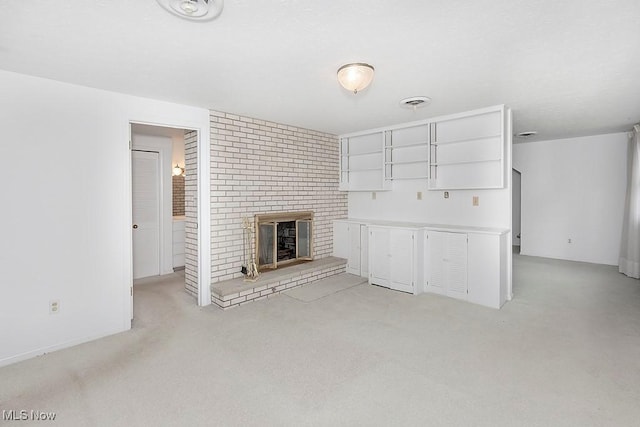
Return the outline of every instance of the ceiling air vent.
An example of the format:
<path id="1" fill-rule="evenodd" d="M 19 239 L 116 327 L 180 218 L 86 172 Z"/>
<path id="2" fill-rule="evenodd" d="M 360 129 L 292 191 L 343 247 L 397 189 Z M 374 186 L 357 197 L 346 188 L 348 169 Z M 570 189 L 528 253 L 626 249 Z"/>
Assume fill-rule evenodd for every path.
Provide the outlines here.
<path id="1" fill-rule="evenodd" d="M 167 11 L 175 15 L 185 19 L 197 21 L 204 21 L 213 19 L 221 14 L 224 4 L 224 0 L 156 0 Z"/>
<path id="2" fill-rule="evenodd" d="M 416 97 L 411 97 L 403 99 L 399 102 L 402 107 L 409 108 L 415 110 L 420 107 L 428 105 L 432 100 L 428 97 L 422 96 L 414 96 Z"/>

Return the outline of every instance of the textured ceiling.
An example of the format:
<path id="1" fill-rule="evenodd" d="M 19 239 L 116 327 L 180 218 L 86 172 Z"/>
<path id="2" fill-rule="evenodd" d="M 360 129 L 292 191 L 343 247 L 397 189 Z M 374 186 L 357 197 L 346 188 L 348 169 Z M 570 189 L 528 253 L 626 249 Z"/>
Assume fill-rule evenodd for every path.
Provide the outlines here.
<path id="1" fill-rule="evenodd" d="M 640 1 L 636 0 L 429 0 L 378 1 L 374 0 L 279 0 L 226 0 L 223 14 L 214 21 L 191 23 L 168 14 L 153 0 L 97 0 L 67 1 L 0 1 L 0 69 L 18 72 L 103 89 L 235 113 L 338 134 L 504 103 L 514 110 L 514 132 L 538 130 L 537 139 L 550 139 L 629 130 L 640 118 Z M 336 68 L 347 62 L 368 62 L 377 69 L 372 86 L 354 96 L 340 87 L 336 80 Z M 399 106 L 401 98 L 420 95 L 432 97 L 433 103 L 414 112 Z"/>

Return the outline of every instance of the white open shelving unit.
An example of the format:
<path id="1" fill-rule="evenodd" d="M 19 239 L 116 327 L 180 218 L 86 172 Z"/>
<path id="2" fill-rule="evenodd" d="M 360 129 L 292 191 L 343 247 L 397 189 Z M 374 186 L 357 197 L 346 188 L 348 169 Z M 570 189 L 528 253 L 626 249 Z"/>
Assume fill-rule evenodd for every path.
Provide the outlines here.
<path id="1" fill-rule="evenodd" d="M 432 133 L 430 143 L 430 154 L 429 189 L 435 190 L 504 188 L 504 108 L 501 107 L 467 113 L 459 117 L 437 120 L 432 123 Z"/>
<path id="2" fill-rule="evenodd" d="M 340 137 L 340 191 L 382 191 L 392 189 L 393 180 L 409 180 L 424 182 L 428 190 L 482 189 L 505 188 L 505 107 L 501 105 L 464 113 L 345 135 Z"/>

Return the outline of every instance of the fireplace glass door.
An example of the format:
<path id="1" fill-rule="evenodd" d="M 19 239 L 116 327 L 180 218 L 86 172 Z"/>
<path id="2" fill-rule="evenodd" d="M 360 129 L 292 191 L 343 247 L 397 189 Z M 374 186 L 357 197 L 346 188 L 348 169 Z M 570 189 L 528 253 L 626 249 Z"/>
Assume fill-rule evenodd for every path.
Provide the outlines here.
<path id="1" fill-rule="evenodd" d="M 274 268 L 276 267 L 276 261 L 274 257 L 274 247 L 276 243 L 275 237 L 276 233 L 276 223 L 261 223 L 259 226 L 259 239 L 258 243 L 259 261 L 259 265 L 262 266 Z"/>
<path id="2" fill-rule="evenodd" d="M 307 213 L 291 214 L 277 218 L 273 215 L 269 215 L 268 219 L 256 217 L 257 236 L 256 245 L 258 264 L 258 269 L 275 269 L 281 265 L 299 261 L 313 260 L 313 225 L 312 214 Z"/>
<path id="3" fill-rule="evenodd" d="M 296 220 L 296 256 L 298 259 L 311 260 L 311 250 L 312 244 L 311 240 L 312 236 L 312 222 L 309 220 Z"/>

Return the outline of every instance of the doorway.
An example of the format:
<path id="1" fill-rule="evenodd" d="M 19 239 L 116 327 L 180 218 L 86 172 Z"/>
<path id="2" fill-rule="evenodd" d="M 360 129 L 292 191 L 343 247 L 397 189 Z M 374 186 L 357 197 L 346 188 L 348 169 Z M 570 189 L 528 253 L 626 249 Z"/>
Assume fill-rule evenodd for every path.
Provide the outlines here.
<path id="1" fill-rule="evenodd" d="M 521 180 L 522 176 L 521 172 L 515 169 L 512 169 L 512 246 L 514 254 L 520 254 L 521 250 Z"/>
<path id="2" fill-rule="evenodd" d="M 132 123 L 130 132 L 131 142 L 132 208 L 132 264 L 134 285 L 142 279 L 169 275 L 180 276 L 186 290 L 198 297 L 198 278 L 195 264 L 189 268 L 187 259 L 197 259 L 197 250 L 192 250 L 196 256 L 187 256 L 187 242 L 193 243 L 193 247 L 197 247 L 197 234 L 188 235 L 187 230 L 196 228 L 195 203 L 187 204 L 188 200 L 197 200 L 197 179 L 195 173 L 195 167 L 198 136 L 196 131 L 186 129 L 152 125 Z M 186 279 L 187 273 L 196 286 L 190 286 Z M 188 151 L 194 162 L 186 161 Z M 187 151 L 186 147 L 188 141 L 191 145 Z M 187 216 L 194 224 L 188 224 Z M 133 291 L 132 293 L 132 314 L 133 312 Z"/>

